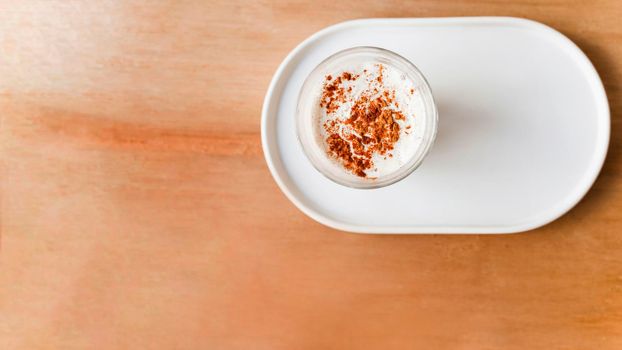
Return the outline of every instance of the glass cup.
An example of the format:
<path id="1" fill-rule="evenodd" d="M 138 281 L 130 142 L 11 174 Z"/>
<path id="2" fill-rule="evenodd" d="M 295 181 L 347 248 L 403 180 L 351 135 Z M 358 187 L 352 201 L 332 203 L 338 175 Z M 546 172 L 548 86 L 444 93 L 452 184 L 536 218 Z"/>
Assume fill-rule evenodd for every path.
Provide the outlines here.
<path id="1" fill-rule="evenodd" d="M 321 62 L 309 75 L 305 81 L 299 94 L 296 113 L 296 122 L 297 136 L 305 154 L 311 163 L 318 171 L 331 180 L 339 184 L 353 188 L 367 189 L 384 187 L 403 179 L 413 172 L 421 163 L 431 148 L 437 132 L 438 114 L 429 84 L 418 68 L 405 58 L 389 50 L 373 47 L 354 47 L 336 53 Z M 326 75 L 339 71 L 343 67 L 362 62 L 378 63 L 392 68 L 400 72 L 413 82 L 415 88 L 418 92 L 424 107 L 425 115 L 416 117 L 425 119 L 423 137 L 419 146 L 410 159 L 394 172 L 373 179 L 360 177 L 350 173 L 327 153 L 325 141 L 321 138 L 320 127 L 316 113 Z"/>

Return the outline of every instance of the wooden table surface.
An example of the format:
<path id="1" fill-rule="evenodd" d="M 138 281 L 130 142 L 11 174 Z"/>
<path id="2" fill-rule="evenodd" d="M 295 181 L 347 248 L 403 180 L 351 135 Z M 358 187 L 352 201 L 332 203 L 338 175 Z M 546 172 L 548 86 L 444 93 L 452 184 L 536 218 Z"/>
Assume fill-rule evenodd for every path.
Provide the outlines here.
<path id="1" fill-rule="evenodd" d="M 433 1 L 289 1 L 285 2 L 175 1 L 0 0 L 0 117 L 1 175 L 0 349 L 622 349 L 622 4 L 618 1 L 462 1 L 453 3 Z M 286 54 L 299 42 L 322 27 L 352 18 L 463 16 L 500 15 L 527 17 L 551 25 L 573 39 L 592 59 L 606 86 L 612 113 L 612 138 L 606 164 L 592 191 L 571 213 L 540 229 L 516 235 L 455 235 L 379 236 L 342 233 L 320 225 L 302 214 L 285 198 L 271 178 L 261 153 L 259 128 L 262 100 L 272 74 Z"/>

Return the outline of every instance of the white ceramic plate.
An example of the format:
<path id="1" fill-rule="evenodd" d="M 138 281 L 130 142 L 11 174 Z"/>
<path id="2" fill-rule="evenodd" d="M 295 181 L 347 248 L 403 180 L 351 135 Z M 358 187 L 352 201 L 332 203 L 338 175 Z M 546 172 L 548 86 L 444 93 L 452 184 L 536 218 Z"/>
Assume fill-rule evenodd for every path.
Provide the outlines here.
<path id="1" fill-rule="evenodd" d="M 602 166 L 608 146 L 610 127 L 609 109 L 604 88 L 595 69 L 580 49 L 562 34 L 542 24 L 524 19 L 501 17 L 467 17 L 463 18 L 369 19 L 341 23 L 322 30 L 304 41 L 287 56 L 276 72 L 265 98 L 262 114 L 262 141 L 265 157 L 271 173 L 286 196 L 302 211 L 317 221 L 340 230 L 364 233 L 506 233 L 524 231 L 541 226 L 561 216 L 575 205 L 591 187 Z M 419 169 L 402 181 L 382 189 L 370 190 L 350 189 L 331 182 L 314 169 L 305 156 L 296 138 L 294 115 L 298 93 L 305 78 L 318 63 L 335 52 L 354 46 L 377 46 L 399 53 L 414 63 L 429 80 L 439 109 L 439 129 L 435 145 Z"/>

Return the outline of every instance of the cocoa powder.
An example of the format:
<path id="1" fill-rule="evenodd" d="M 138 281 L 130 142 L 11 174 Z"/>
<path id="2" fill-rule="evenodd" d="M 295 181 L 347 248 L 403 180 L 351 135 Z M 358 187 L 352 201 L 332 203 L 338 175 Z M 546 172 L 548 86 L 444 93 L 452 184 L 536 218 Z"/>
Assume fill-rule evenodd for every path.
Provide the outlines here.
<path id="1" fill-rule="evenodd" d="M 395 90 L 389 91 L 384 89 L 382 76 L 383 66 L 379 64 L 379 75 L 376 79 L 379 87 L 367 91 L 360 95 L 353 103 L 349 113 L 349 117 L 345 120 L 333 120 L 322 125 L 329 136 L 325 140 L 328 147 L 327 153 L 340 161 L 345 168 L 354 174 L 361 177 L 367 177 L 365 171 L 373 168 L 374 164 L 372 159 L 375 154 L 392 157 L 390 153 L 400 136 L 400 126 L 396 121 L 405 120 L 405 116 L 399 110 L 395 110 L 392 106 L 399 107 L 395 98 Z M 326 76 L 320 103 L 320 107 L 324 108 L 327 114 L 333 113 L 347 101 L 346 92 L 352 92 L 352 87 L 345 88 L 343 82 L 358 79 L 360 75 L 355 75 L 349 72 L 344 72 L 333 80 L 331 75 Z"/>

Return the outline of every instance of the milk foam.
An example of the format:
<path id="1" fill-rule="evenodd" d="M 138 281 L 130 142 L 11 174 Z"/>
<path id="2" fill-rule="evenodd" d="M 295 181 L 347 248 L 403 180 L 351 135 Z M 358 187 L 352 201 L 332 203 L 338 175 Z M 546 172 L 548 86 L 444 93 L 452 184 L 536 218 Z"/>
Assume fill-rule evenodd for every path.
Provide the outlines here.
<path id="1" fill-rule="evenodd" d="M 368 178 L 380 178 L 393 173 L 410 161 L 421 146 L 426 125 L 425 106 L 423 98 L 412 80 L 400 71 L 386 64 L 381 65 L 371 62 L 364 62 L 359 64 L 352 64 L 330 73 L 334 77 L 340 76 L 344 72 L 348 72 L 354 75 L 360 75 L 358 79 L 343 82 L 343 86 L 347 91 L 351 86 L 351 90 L 346 92 L 346 101 L 335 112 L 328 114 L 325 109 L 320 107 L 320 96 L 318 96 L 314 114 L 317 125 L 315 129 L 319 134 L 322 147 L 327 148 L 326 139 L 329 135 L 322 125 L 332 120 L 344 121 L 349 118 L 354 102 L 364 94 L 368 93 L 377 87 L 381 94 L 384 91 L 395 92 L 395 103 L 391 104 L 390 109 L 402 112 L 406 119 L 396 121 L 400 126 L 400 138 L 395 144 L 393 150 L 384 155 L 374 154 L 372 158 L 374 165 L 371 169 L 365 171 Z M 348 172 L 344 167 L 338 164 L 344 172 Z M 382 84 L 377 79 L 381 74 Z M 336 159 L 331 159 L 336 163 L 341 162 Z"/>

